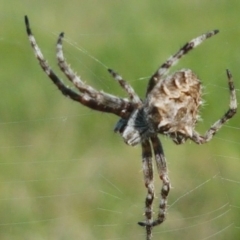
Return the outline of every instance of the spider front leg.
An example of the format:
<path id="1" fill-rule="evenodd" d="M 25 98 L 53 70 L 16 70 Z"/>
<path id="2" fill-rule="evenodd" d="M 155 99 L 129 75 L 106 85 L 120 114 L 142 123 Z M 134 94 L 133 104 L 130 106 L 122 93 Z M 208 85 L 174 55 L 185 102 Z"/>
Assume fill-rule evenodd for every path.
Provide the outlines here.
<path id="1" fill-rule="evenodd" d="M 193 135 L 191 138 L 194 142 L 198 144 L 202 144 L 207 142 L 210 141 L 220 128 L 231 118 L 236 114 L 237 110 L 237 102 L 236 93 L 233 82 L 231 72 L 228 70 L 226 70 L 227 74 L 228 82 L 230 93 L 230 99 L 229 110 L 224 114 L 222 118 L 221 118 L 212 125 L 206 133 L 202 136 L 194 130 Z"/>
<path id="2" fill-rule="evenodd" d="M 159 211 L 157 219 L 153 221 L 152 226 L 155 226 L 160 224 L 164 221 L 166 217 L 167 205 L 167 199 L 170 189 L 171 185 L 170 184 L 170 180 L 168 176 L 168 172 L 166 160 L 160 139 L 156 136 L 152 136 L 154 137 L 151 137 L 152 144 L 154 151 L 157 168 L 159 176 L 159 177 L 162 181 L 162 185 L 160 201 L 159 206 Z"/>
<path id="3" fill-rule="evenodd" d="M 158 137 L 156 136 L 152 136 L 154 137 L 151 137 L 152 146 L 154 151 L 157 168 L 159 175 L 159 176 L 163 183 L 161 191 L 161 195 L 159 207 L 159 211 L 158 216 L 156 220 L 152 221 L 147 220 L 146 222 L 139 222 L 140 227 L 141 226 L 150 227 L 148 228 L 153 227 L 160 224 L 165 220 L 166 216 L 167 203 L 167 199 L 170 189 L 170 179 L 169 181 L 167 166 L 166 161 L 161 143 Z M 147 208 L 147 199 L 146 201 L 146 210 Z"/>
<path id="4" fill-rule="evenodd" d="M 151 146 L 149 140 L 146 140 L 142 142 L 142 158 L 143 170 L 145 186 L 147 189 L 147 195 L 145 201 L 145 212 L 146 222 L 139 222 L 138 224 L 141 226 L 145 226 L 146 230 L 147 240 L 150 240 L 152 236 L 152 223 L 153 219 L 152 214 L 153 214 L 152 205 L 154 198 L 154 193 L 153 174 L 152 154 Z"/>
<path id="5" fill-rule="evenodd" d="M 145 239 L 150 240 L 152 236 L 152 228 L 157 225 L 161 224 L 166 218 L 167 200 L 168 195 L 170 190 L 170 181 L 168 177 L 168 172 L 167 168 L 166 161 L 161 143 L 157 136 L 151 137 L 152 146 L 154 151 L 157 168 L 159 176 L 163 183 L 161 191 L 161 197 L 159 207 L 159 211 L 157 219 L 153 221 L 152 213 L 153 215 L 152 205 L 154 198 L 153 172 L 152 157 L 152 153 L 150 143 L 148 140 L 142 142 L 143 160 L 143 169 L 144 175 L 145 185 L 148 190 L 148 193 L 145 202 L 145 210 L 146 222 L 137 222 L 141 226 L 146 227 L 147 238 Z"/>

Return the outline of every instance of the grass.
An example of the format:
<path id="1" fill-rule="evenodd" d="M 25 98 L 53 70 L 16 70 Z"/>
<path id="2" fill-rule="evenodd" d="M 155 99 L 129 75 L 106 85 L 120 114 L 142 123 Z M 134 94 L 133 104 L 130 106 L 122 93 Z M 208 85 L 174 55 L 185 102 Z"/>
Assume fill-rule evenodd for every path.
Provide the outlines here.
<path id="1" fill-rule="evenodd" d="M 88 240 L 125 239 L 145 239 L 143 230 L 135 224 L 142 219 L 145 191 L 142 179 L 140 153 L 140 147 L 131 148 L 123 144 L 121 137 L 112 132 L 117 117 L 87 109 L 63 97 L 40 69 L 29 45 L 25 31 L 23 17 L 28 14 L 33 31 L 46 57 L 53 68 L 62 77 L 56 65 L 54 45 L 59 32 L 66 31 L 66 40 L 64 46 L 67 58 L 71 65 L 91 86 L 121 96 L 125 94 L 107 73 L 105 66 L 113 68 L 124 76 L 132 85 L 140 95 L 144 96 L 147 80 L 138 80 L 150 76 L 162 62 L 188 40 L 202 33 L 216 28 L 220 29 L 220 34 L 207 41 L 182 60 L 175 68 L 192 68 L 202 80 L 205 87 L 205 106 L 201 111 L 204 121 L 200 123 L 198 129 L 203 132 L 224 113 L 228 106 L 228 94 L 225 69 L 228 68 L 232 71 L 237 89 L 239 89 L 239 71 L 240 33 L 238 24 L 240 3 L 236 0 L 226 1 L 148 1 L 65 1 L 20 1 L 13 3 L 0 0 L 2 8 L 2 29 L 0 37 L 1 68 L 0 107 L 1 118 L 0 133 L 0 215 L 0 238 L 4 240 L 35 239 L 84 239 Z M 207 145 L 199 146 L 187 143 L 182 146 L 175 146 L 168 138 L 162 137 L 165 151 L 168 161 L 173 188 L 170 193 L 169 204 L 176 202 L 169 210 L 168 219 L 164 224 L 154 230 L 154 239 L 236 239 L 239 234 L 239 202 L 239 115 Z M 156 175 L 156 191 L 159 192 L 160 183 Z"/>

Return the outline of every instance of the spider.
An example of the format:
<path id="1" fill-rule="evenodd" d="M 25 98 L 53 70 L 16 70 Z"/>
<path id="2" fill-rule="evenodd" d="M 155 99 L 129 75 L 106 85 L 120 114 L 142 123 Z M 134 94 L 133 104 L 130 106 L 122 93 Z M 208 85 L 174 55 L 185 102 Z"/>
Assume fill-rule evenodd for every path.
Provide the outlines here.
<path id="1" fill-rule="evenodd" d="M 134 90 L 119 74 L 109 68 L 108 71 L 113 77 L 128 94 L 128 99 L 119 97 L 97 90 L 83 82 L 79 76 L 78 77 L 65 60 L 62 49 L 62 44 L 64 33 L 61 33 L 57 41 L 57 59 L 60 69 L 79 91 L 77 92 L 66 86 L 58 76 L 53 71 L 48 64 L 36 42 L 31 30 L 28 18 L 25 15 L 25 21 L 26 29 L 30 43 L 41 67 L 48 76 L 63 94 L 73 100 L 79 102 L 87 107 L 98 111 L 112 113 L 120 117 L 115 127 L 114 131 L 120 133 L 125 143 L 132 146 L 141 144 L 142 150 L 142 164 L 145 186 L 147 189 L 147 195 L 145 199 L 145 220 L 137 224 L 146 228 L 146 239 L 150 240 L 152 236 L 152 228 L 157 225 L 162 224 L 166 217 L 167 205 L 167 198 L 171 187 L 168 172 L 165 155 L 158 134 L 168 135 L 176 144 L 183 144 L 188 138 L 197 144 L 202 144 L 210 141 L 216 133 L 229 119 L 233 117 L 237 110 L 237 105 L 236 94 L 230 70 L 226 70 L 230 95 L 230 101 L 229 110 L 207 130 L 205 134 L 201 135 L 195 130 L 195 126 L 199 118 L 199 108 L 202 104 L 201 93 L 202 91 L 201 82 L 193 71 L 189 69 L 182 69 L 176 72 L 171 75 L 167 75 L 169 68 L 178 62 L 178 60 L 205 40 L 220 32 L 217 30 L 210 31 L 188 42 L 175 54 L 167 59 L 157 70 L 151 77 L 147 87 L 145 99 L 141 100 Z M 159 211 L 155 221 L 153 219 L 153 210 L 152 206 L 155 195 L 154 191 L 153 176 L 153 170 L 152 155 L 154 154 L 159 177 L 162 182 L 162 186 L 160 195 Z"/>

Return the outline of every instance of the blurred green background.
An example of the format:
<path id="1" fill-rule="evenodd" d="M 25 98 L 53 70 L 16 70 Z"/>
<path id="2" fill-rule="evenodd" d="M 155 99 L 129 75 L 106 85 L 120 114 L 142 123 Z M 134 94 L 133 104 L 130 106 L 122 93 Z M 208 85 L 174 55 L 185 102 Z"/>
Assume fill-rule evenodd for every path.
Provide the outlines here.
<path id="1" fill-rule="evenodd" d="M 225 69 L 229 68 L 233 74 L 238 95 L 240 84 L 240 31 L 239 22 L 240 0 L 181 0 L 177 1 L 141 0 L 116 1 L 104 0 L 98 1 L 94 0 L 10 1 L 0 0 L 1 11 L 0 50 L 0 97 L 0 239 L 7 240 L 29 239 L 92 240 L 145 239 L 145 231 L 136 224 L 139 220 L 143 220 L 144 200 L 146 194 L 141 169 L 141 151 L 140 146 L 132 148 L 124 144 L 120 136 L 112 132 L 117 118 L 112 115 L 92 111 L 62 96 L 39 67 L 27 38 L 23 18 L 27 14 L 30 20 L 32 29 L 45 56 L 55 71 L 62 77 L 55 60 L 55 44 L 58 33 L 65 30 L 66 36 L 64 47 L 67 58 L 71 65 L 87 83 L 96 88 L 120 96 L 125 96 L 125 92 L 110 78 L 105 67 L 113 68 L 124 76 L 141 96 L 144 96 L 148 78 L 166 58 L 173 54 L 187 41 L 209 30 L 220 29 L 220 34 L 205 42 L 182 60 L 174 69 L 192 68 L 203 81 L 205 104 L 201 111 L 202 119 L 197 128 L 202 133 L 227 110 L 229 99 Z M 169 172 L 173 187 L 170 193 L 167 221 L 153 231 L 154 239 L 239 239 L 240 231 L 240 153 L 240 137 L 239 114 L 216 135 L 210 143 L 200 146 L 188 142 L 181 146 L 177 146 L 166 137 L 161 137 L 168 162 Z M 155 185 L 157 197 L 161 184 L 156 175 Z M 158 197 L 154 206 L 157 213 Z"/>

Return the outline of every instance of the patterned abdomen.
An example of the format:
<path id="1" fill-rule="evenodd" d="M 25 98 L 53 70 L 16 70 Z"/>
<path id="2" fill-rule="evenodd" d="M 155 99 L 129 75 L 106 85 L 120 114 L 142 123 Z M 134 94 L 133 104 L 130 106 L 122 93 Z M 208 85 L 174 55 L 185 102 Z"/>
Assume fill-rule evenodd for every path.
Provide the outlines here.
<path id="1" fill-rule="evenodd" d="M 199 107 L 202 103 L 201 96 L 201 85 L 200 81 L 197 77 L 191 70 L 187 69 L 183 69 L 179 71 L 161 81 L 157 84 L 149 95 L 146 103 L 149 107 L 150 122 L 151 120 L 158 132 L 170 136 L 175 142 L 179 144 L 185 141 L 189 136 L 191 138 L 194 127 L 196 123 L 199 118 L 198 113 Z"/>

